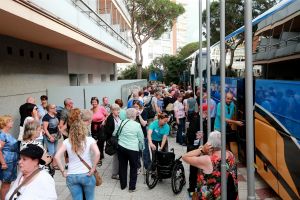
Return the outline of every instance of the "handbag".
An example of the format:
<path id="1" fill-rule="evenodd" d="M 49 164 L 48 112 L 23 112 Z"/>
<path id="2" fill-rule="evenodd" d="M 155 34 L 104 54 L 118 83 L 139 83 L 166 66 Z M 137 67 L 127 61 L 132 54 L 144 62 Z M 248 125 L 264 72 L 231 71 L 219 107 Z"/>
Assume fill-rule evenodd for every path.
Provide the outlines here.
<path id="1" fill-rule="evenodd" d="M 97 170 L 96 169 L 93 175 L 95 176 L 96 182 L 96 186 L 100 186 L 101 185 L 103 181 L 102 182 L 102 178 Z M 78 153 L 77 155 L 82 163 L 90 170 L 91 170 L 91 168 L 82 158 Z"/>
<path id="2" fill-rule="evenodd" d="M 170 112 L 174 110 L 174 104 L 173 103 L 169 103 L 166 108 L 166 111 Z"/>
<path id="3" fill-rule="evenodd" d="M 122 121 L 117 131 L 116 135 L 111 137 L 110 139 L 106 141 L 105 152 L 107 154 L 111 156 L 115 154 L 117 151 L 118 144 L 118 140 L 120 133 L 121 133 L 123 128 L 129 120 L 127 121 L 123 124 L 123 127 L 122 124 L 123 123 Z"/>
<path id="4" fill-rule="evenodd" d="M 144 106 L 144 110 L 145 110 L 147 114 L 147 118 L 150 119 L 154 118 L 156 114 L 156 113 L 153 109 L 152 104 L 152 100 L 153 96 L 152 96 L 149 102 Z"/>
<path id="5" fill-rule="evenodd" d="M 104 128 L 104 125 L 101 124 L 104 122 L 92 122 L 91 127 L 92 137 L 96 140 L 104 141 L 106 140 L 106 136 Z"/>

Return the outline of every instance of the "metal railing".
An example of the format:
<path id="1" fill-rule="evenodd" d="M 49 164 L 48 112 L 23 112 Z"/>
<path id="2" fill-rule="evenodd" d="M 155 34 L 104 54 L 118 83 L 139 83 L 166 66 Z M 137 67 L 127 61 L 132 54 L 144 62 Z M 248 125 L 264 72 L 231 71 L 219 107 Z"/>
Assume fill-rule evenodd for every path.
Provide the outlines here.
<path id="1" fill-rule="evenodd" d="M 298 35 L 294 37 L 289 38 L 285 40 L 281 40 L 278 42 L 271 44 L 261 45 L 263 46 L 259 45 L 258 46 L 256 50 L 256 53 L 261 53 L 266 52 L 273 49 L 273 50 L 275 49 L 279 49 L 284 47 L 291 46 L 291 43 L 289 46 L 288 43 L 289 42 L 291 41 L 300 43 L 300 34 Z"/>
<path id="2" fill-rule="evenodd" d="M 132 49 L 133 48 L 131 44 L 128 42 L 117 32 L 108 24 L 106 23 L 104 19 L 103 19 L 93 10 L 82 0 L 71 0 L 75 7 L 78 7 L 81 11 L 81 12 L 86 14 L 89 18 L 93 20 L 96 24 L 102 28 L 112 36 L 114 37 L 128 48 Z"/>

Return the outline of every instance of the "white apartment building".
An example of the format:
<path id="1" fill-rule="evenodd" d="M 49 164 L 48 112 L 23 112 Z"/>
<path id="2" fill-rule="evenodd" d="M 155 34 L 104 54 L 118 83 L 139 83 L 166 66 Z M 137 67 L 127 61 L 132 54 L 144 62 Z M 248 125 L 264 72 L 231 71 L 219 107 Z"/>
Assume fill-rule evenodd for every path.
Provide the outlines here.
<path id="1" fill-rule="evenodd" d="M 125 6 L 123 0 L 53 0 L 49 1 L 39 0 L 0 0 L 0 7 L 0 93 L 0 114 L 11 113 L 18 117 L 18 109 L 21 104 L 25 103 L 25 99 L 29 96 L 34 96 L 39 104 L 39 97 L 47 92 L 48 87 L 62 86 L 85 85 L 100 84 L 104 82 L 116 80 L 116 63 L 125 63 L 132 62 L 132 47 L 129 40 L 130 26 L 130 18 Z"/>
<path id="2" fill-rule="evenodd" d="M 171 31 L 169 32 L 164 33 L 159 39 L 155 40 L 151 38 L 148 41 L 143 47 L 143 51 L 144 59 L 143 66 L 149 66 L 153 60 L 154 59 L 163 55 L 164 54 L 175 55 L 180 48 L 189 43 L 188 32 L 189 28 L 188 25 L 188 21 L 192 19 L 189 18 L 192 16 L 189 12 L 190 12 L 189 5 L 190 2 L 186 0 L 172 0 L 183 5 L 186 11 L 186 12 L 179 16 Z"/>

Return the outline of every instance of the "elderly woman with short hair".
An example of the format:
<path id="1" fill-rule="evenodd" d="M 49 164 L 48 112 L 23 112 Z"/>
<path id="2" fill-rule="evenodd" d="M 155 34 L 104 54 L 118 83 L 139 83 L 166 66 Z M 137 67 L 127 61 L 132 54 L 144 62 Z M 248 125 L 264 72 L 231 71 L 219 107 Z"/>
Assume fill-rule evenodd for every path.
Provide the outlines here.
<path id="1" fill-rule="evenodd" d="M 11 183 L 12 182 L 16 180 L 17 176 L 17 172 L 18 152 L 18 145 L 19 147 L 17 140 L 12 136 L 10 132 L 13 126 L 14 121 L 13 120 L 12 116 L 8 115 L 2 115 L 4 116 L 0 116 L 0 165 L 1 163 L 0 170 L 0 181 L 2 182 L 0 191 L 1 193 L 0 199 L 5 199 L 6 194 L 10 187 Z"/>
<path id="2" fill-rule="evenodd" d="M 116 127 L 119 127 L 121 120 L 119 116 L 120 110 L 120 106 L 117 104 L 112 104 L 111 107 L 111 112 L 109 116 L 107 117 L 105 125 L 105 134 L 108 142 L 110 140 L 114 131 Z M 119 179 L 118 175 L 119 173 L 119 167 L 118 156 L 119 155 L 115 154 L 111 157 L 113 157 L 112 166 L 112 179 Z"/>
<path id="3" fill-rule="evenodd" d="M 215 131 L 209 134 L 208 138 L 208 142 L 203 146 L 201 146 L 197 149 L 189 152 L 182 156 L 182 159 L 187 163 L 191 165 L 201 169 L 197 179 L 198 180 L 197 189 L 195 194 L 198 198 L 196 199 L 217 199 L 221 198 L 221 132 Z M 230 151 L 226 150 L 226 156 L 227 182 L 227 199 L 238 199 L 238 189 L 237 172 L 237 168 L 234 155 Z"/>
<path id="4" fill-rule="evenodd" d="M 128 163 L 129 161 L 130 169 L 129 192 L 133 192 L 136 190 L 137 172 L 138 165 L 139 151 L 144 149 L 144 137 L 143 132 L 139 123 L 134 120 L 136 120 L 137 112 L 135 108 L 130 108 L 126 110 L 127 119 L 121 122 L 120 126 L 120 130 L 118 144 L 119 173 L 121 189 L 125 189 L 127 186 L 127 171 Z M 112 135 L 116 135 L 118 129 L 117 127 Z"/>
<path id="5" fill-rule="evenodd" d="M 20 200 L 35 199 L 52 200 L 56 200 L 57 198 L 54 179 L 44 170 L 39 169 L 39 164 L 44 165 L 45 161 L 42 158 L 44 151 L 40 146 L 33 144 L 26 144 L 20 152 L 19 169 L 20 172 L 16 180 L 6 195 L 5 200 L 17 199 Z M 28 178 L 28 182 L 24 184 L 23 183 Z"/>

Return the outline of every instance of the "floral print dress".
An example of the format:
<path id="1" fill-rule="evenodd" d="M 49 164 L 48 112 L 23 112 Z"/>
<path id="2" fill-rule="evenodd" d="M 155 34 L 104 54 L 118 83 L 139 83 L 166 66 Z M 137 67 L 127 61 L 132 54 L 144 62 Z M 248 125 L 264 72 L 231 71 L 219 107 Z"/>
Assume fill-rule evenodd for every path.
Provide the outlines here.
<path id="1" fill-rule="evenodd" d="M 214 154 L 210 156 L 213 166 L 213 170 L 211 174 L 204 174 L 202 170 L 199 171 L 197 179 L 197 190 L 195 196 L 197 197 L 192 199 L 207 200 L 217 200 L 221 199 L 221 158 L 217 155 Z M 231 152 L 227 151 L 229 154 L 228 158 L 226 159 L 227 179 L 227 192 L 229 196 L 231 197 L 226 199 L 238 199 L 238 186 L 237 173 L 237 169 L 234 156 Z"/>

